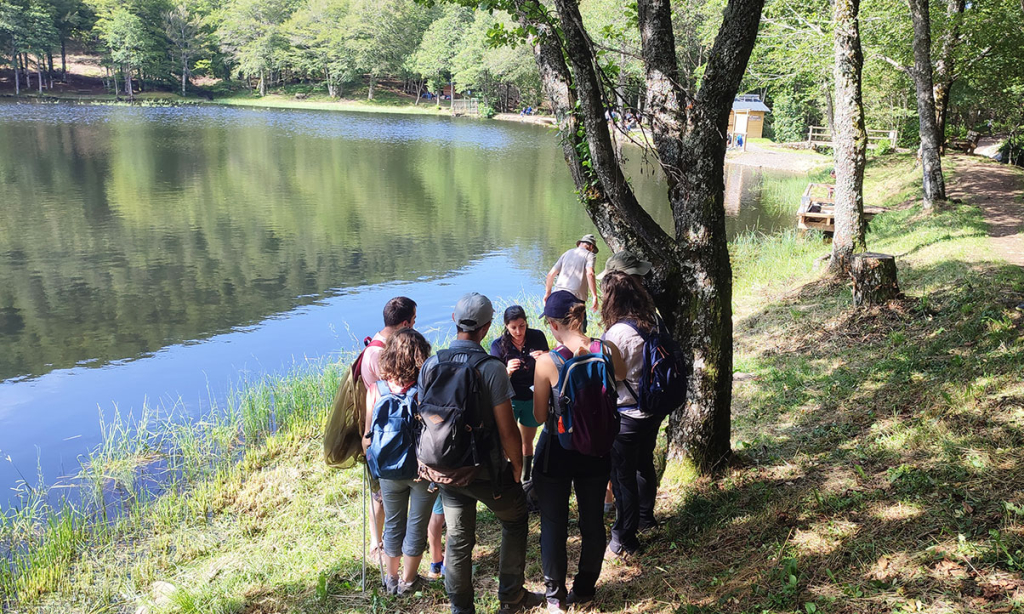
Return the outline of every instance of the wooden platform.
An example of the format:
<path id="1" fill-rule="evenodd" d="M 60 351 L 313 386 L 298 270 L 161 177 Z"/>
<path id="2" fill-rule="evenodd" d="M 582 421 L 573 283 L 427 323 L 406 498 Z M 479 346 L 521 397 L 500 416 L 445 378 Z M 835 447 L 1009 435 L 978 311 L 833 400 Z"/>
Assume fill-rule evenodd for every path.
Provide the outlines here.
<path id="1" fill-rule="evenodd" d="M 801 203 L 797 213 L 797 227 L 802 230 L 818 230 L 828 234 L 833 234 L 835 229 L 834 210 L 834 185 L 829 184 L 809 183 L 801 198 Z M 873 216 L 885 210 L 877 207 L 864 207 L 864 213 L 866 220 L 870 220 Z"/>

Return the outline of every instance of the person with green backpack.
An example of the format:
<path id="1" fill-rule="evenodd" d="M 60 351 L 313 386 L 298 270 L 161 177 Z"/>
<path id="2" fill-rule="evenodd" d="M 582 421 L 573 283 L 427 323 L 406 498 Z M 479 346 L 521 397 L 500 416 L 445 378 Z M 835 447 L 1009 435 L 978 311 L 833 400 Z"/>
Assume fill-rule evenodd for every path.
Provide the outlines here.
<path id="1" fill-rule="evenodd" d="M 384 512 L 383 535 L 383 551 L 386 569 L 385 587 L 388 594 L 411 594 L 420 588 L 422 580 L 418 570 L 427 541 L 428 524 L 437 494 L 428 481 L 419 478 L 415 447 L 419 427 L 416 416 L 416 383 L 421 367 L 431 353 L 431 346 L 420 333 L 409 327 L 390 334 L 379 360 L 380 378 L 369 391 L 367 417 L 368 432 L 364 440 L 368 466 L 372 475 L 379 480 Z M 398 576 L 401 561 L 403 574 Z"/>

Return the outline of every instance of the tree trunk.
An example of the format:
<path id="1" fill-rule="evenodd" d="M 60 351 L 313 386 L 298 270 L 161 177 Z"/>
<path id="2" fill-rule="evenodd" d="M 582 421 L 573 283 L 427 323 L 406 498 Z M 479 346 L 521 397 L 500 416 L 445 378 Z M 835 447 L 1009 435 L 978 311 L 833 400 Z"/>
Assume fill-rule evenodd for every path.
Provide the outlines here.
<path id="1" fill-rule="evenodd" d="M 115 95 L 115 99 L 119 99 L 119 95 L 120 93 L 118 84 L 117 79 L 117 74 L 116 70 L 111 70 L 112 77 L 113 83 L 113 88 Z"/>
<path id="2" fill-rule="evenodd" d="M 848 276 L 854 253 L 866 249 L 863 209 L 863 185 L 867 140 L 862 103 L 862 78 L 863 58 L 859 30 L 859 0 L 834 0 L 834 42 L 835 56 L 834 75 L 837 105 L 833 137 L 836 178 L 834 207 L 835 221 L 830 268 L 833 273 L 844 277 Z"/>
<path id="3" fill-rule="evenodd" d="M 454 76 L 450 80 L 450 110 L 454 115 L 454 105 L 456 92 L 455 91 Z"/>
<path id="4" fill-rule="evenodd" d="M 923 171 L 923 207 L 929 209 L 946 200 L 946 196 L 939 149 L 941 142 L 936 123 L 936 111 L 933 90 L 931 55 L 930 20 L 928 0 L 908 0 L 914 31 L 913 43 L 914 59 L 914 66 L 911 72 L 915 84 L 920 130 L 922 167 Z"/>
<path id="5" fill-rule="evenodd" d="M 375 88 L 376 76 L 371 73 L 369 81 L 368 96 L 368 100 L 374 100 Z"/>
<path id="6" fill-rule="evenodd" d="M 27 53 L 21 53 L 21 61 L 25 78 L 26 86 L 26 90 L 30 91 L 32 87 L 31 84 L 31 73 L 29 69 Z"/>
<path id="7" fill-rule="evenodd" d="M 60 41 L 61 47 L 61 71 L 62 75 L 61 79 L 63 83 L 67 83 L 66 56 L 66 41 L 62 36 Z"/>
<path id="8" fill-rule="evenodd" d="M 258 88 L 259 94 L 262 97 L 266 96 L 266 79 L 265 74 L 263 69 L 261 69 L 259 76 Z"/>
<path id="9" fill-rule="evenodd" d="M 642 0 L 638 3 L 648 95 L 646 107 L 660 161 L 668 182 L 668 196 L 675 222 L 673 239 L 641 208 L 615 156 L 589 36 L 584 32 L 576 0 L 554 0 L 564 37 L 564 55 L 557 36 L 541 16 L 535 0 L 513 0 L 518 22 L 537 31 L 530 39 L 541 78 L 559 126 L 565 158 L 583 204 L 599 232 L 614 250 L 627 248 L 655 264 L 648 285 L 666 322 L 682 345 L 690 348 L 694 366 L 686 407 L 674 413 L 669 423 L 672 454 L 687 453 L 701 471 L 711 472 L 730 457 L 730 413 L 732 369 L 731 272 L 725 236 L 724 201 L 724 138 L 729 112 L 756 37 L 763 0 L 730 0 L 699 92 L 692 97 L 679 87 L 669 0 Z"/>
<path id="10" fill-rule="evenodd" d="M 127 94 L 129 101 L 134 101 L 134 93 L 132 85 L 132 68 L 130 64 L 128 64 L 125 73 L 125 93 Z"/>
<path id="11" fill-rule="evenodd" d="M 38 93 L 41 94 L 43 93 L 43 86 L 44 82 L 43 73 L 43 60 L 42 55 L 37 53 L 36 58 L 37 64 L 36 68 L 37 68 Z"/>
<path id="12" fill-rule="evenodd" d="M 935 62 L 933 93 L 935 104 L 937 131 L 940 142 L 940 152 L 944 152 L 946 137 L 946 125 L 950 92 L 956 77 L 954 73 L 954 61 L 956 48 L 959 44 L 961 39 L 960 31 L 961 21 L 966 4 L 966 0 L 947 0 L 947 21 L 946 28 L 942 35 L 939 56 Z"/>
<path id="13" fill-rule="evenodd" d="M 855 256 L 853 260 L 850 273 L 853 280 L 853 292 L 854 304 L 859 306 L 883 304 L 899 296 L 900 292 L 897 281 L 897 269 L 894 256 L 890 255 L 874 253 L 862 253 Z"/>
<path id="14" fill-rule="evenodd" d="M 835 116 L 835 107 L 832 92 L 832 85 L 826 80 L 821 84 L 825 106 L 825 117 L 827 126 L 834 141 L 836 135 Z"/>
<path id="15" fill-rule="evenodd" d="M 11 45 L 13 62 L 12 63 L 14 71 L 14 76 L 15 94 L 20 96 L 20 86 L 19 65 L 16 39 L 12 35 Z"/>

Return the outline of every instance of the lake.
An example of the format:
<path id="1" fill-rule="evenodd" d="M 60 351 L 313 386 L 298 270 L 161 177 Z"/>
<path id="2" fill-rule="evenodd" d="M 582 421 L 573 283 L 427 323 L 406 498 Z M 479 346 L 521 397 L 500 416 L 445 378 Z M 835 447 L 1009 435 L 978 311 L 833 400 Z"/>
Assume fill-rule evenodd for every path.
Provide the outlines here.
<path id="1" fill-rule="evenodd" d="M 434 339 L 452 336 L 450 309 L 461 294 L 474 289 L 504 303 L 543 292 L 544 275 L 558 255 L 594 228 L 579 205 L 553 130 L 533 125 L 415 116 L 214 107 L 128 107 L 0 103 L 0 460 L 0 485 L 6 494 L 20 480 L 37 482 L 37 466 L 47 484 L 77 472 L 79 456 L 98 444 L 100 416 L 173 403 L 192 415 L 200 415 L 241 379 L 285 371 L 308 361 L 336 357 L 381 327 L 381 308 L 390 297 L 405 294 L 419 302 L 418 327 Z M 731 236 L 751 228 L 769 232 L 792 224 L 791 214 L 760 207 L 761 185 L 773 177 L 751 167 L 727 167 L 727 225 Z M 638 156 L 627 165 L 639 198 L 662 224 L 670 221 L 664 186 Z M 610 253 L 602 244 L 599 266 Z"/>

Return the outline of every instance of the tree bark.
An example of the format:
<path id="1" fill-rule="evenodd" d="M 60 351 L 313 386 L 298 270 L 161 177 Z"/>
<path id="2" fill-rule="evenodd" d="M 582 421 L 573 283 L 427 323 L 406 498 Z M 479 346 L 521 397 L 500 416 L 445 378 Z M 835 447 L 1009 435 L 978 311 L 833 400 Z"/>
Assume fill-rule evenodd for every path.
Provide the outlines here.
<path id="1" fill-rule="evenodd" d="M 863 57 L 859 31 L 859 12 L 860 0 L 834 0 L 834 45 L 835 53 L 834 76 L 836 87 L 836 113 L 833 137 L 836 178 L 834 207 L 835 221 L 830 269 L 833 273 L 845 277 L 849 274 L 854 253 L 866 250 L 863 208 L 863 185 L 867 140 L 862 102 L 862 79 Z"/>
<path id="2" fill-rule="evenodd" d="M 966 0 L 947 0 L 947 19 L 946 28 L 942 35 L 939 55 L 935 63 L 933 93 L 935 104 L 937 131 L 940 142 L 940 152 L 944 152 L 946 136 L 946 125 L 950 92 L 956 77 L 954 70 L 955 51 L 961 40 L 960 28 L 962 18 L 966 5 Z"/>
<path id="3" fill-rule="evenodd" d="M 913 41 L 914 65 L 911 74 L 915 83 L 916 96 L 919 118 L 921 146 L 921 157 L 923 173 L 923 207 L 929 209 L 946 200 L 945 186 L 941 166 L 940 151 L 941 141 L 936 122 L 936 110 L 933 89 L 933 78 L 931 60 L 931 46 L 929 0 L 908 0 L 914 31 Z"/>
<path id="4" fill-rule="evenodd" d="M 376 76 L 371 73 L 369 81 L 368 96 L 368 100 L 374 100 L 375 88 Z"/>
<path id="5" fill-rule="evenodd" d="M 822 82 L 822 90 L 825 103 L 825 117 L 828 129 L 834 140 L 836 134 L 835 117 L 835 107 L 832 94 L 831 85 L 827 80 Z"/>
<path id="6" fill-rule="evenodd" d="M 668 186 L 668 198 L 674 215 L 674 239 L 640 207 L 616 157 L 607 122 L 602 89 L 589 37 L 583 28 L 576 0 L 554 0 L 564 39 L 543 19 L 530 17 L 542 11 L 533 0 L 513 0 L 520 24 L 535 27 L 538 34 L 530 38 L 544 86 L 559 126 L 565 158 L 583 204 L 599 232 L 614 250 L 628 248 L 655 265 L 648 285 L 666 322 L 682 345 L 691 349 L 694 368 L 686 408 L 673 414 L 669 424 L 672 454 L 687 453 L 701 471 L 710 472 L 730 457 L 730 412 L 732 372 L 731 270 L 726 243 L 723 199 L 725 139 L 729 112 L 756 37 L 763 0 L 730 0 L 700 90 L 693 98 L 679 86 L 669 0 L 642 0 L 638 3 L 647 93 L 645 124 L 652 136 Z"/>
<path id="7" fill-rule="evenodd" d="M 11 45 L 13 62 L 12 63 L 14 71 L 14 76 L 15 94 L 20 96 L 20 87 L 19 64 L 16 39 L 12 35 Z"/>
<path id="8" fill-rule="evenodd" d="M 125 92 L 128 96 L 130 102 L 134 100 L 134 93 L 132 85 L 132 69 L 131 64 L 128 64 L 125 73 Z"/>
<path id="9" fill-rule="evenodd" d="M 66 40 L 62 37 L 60 41 L 61 47 L 61 71 L 62 75 L 61 79 L 63 83 L 67 83 L 66 56 Z"/>
<path id="10" fill-rule="evenodd" d="M 874 253 L 863 253 L 855 256 L 851 268 L 850 274 L 853 280 L 853 292 L 854 304 L 858 306 L 883 304 L 899 296 L 900 292 L 897 280 L 897 269 L 894 256 L 890 255 Z"/>

